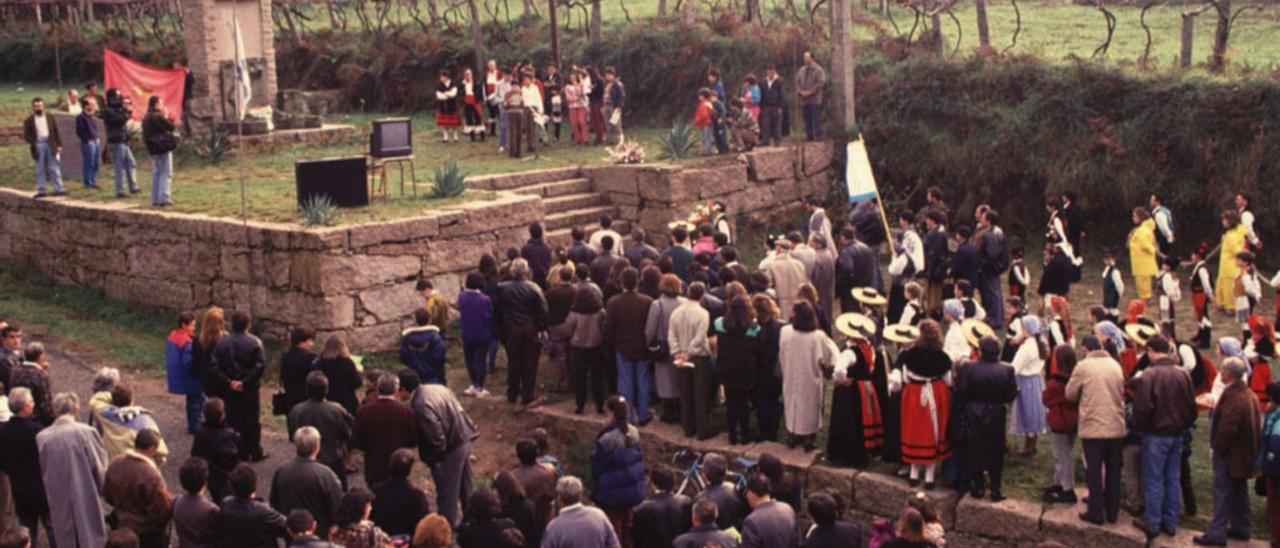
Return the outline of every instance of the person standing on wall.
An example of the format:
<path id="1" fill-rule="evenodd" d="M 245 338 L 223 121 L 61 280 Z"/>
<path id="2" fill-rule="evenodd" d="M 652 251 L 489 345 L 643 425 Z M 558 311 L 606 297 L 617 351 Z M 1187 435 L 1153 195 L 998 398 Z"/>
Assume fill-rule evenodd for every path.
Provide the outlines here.
<path id="1" fill-rule="evenodd" d="M 94 99 L 87 97 L 82 100 L 81 113 L 76 116 L 75 122 L 76 134 L 80 141 L 80 147 L 82 159 L 82 176 L 84 187 L 88 189 L 98 189 L 97 180 L 101 159 L 101 142 L 98 135 L 96 118 L 97 114 L 97 104 Z"/>
<path id="2" fill-rule="evenodd" d="M 129 194 L 138 193 L 136 178 L 136 163 L 128 143 L 130 137 L 127 125 L 132 115 L 129 100 L 123 97 L 115 87 L 107 90 L 105 105 L 102 116 L 106 130 L 107 143 L 113 165 L 116 197 L 121 198 L 126 196 L 123 182 L 127 179 Z"/>
<path id="3" fill-rule="evenodd" d="M 152 95 L 148 102 L 148 111 L 142 122 L 143 137 L 152 162 L 152 177 L 151 200 L 152 206 L 161 207 L 175 205 L 171 197 L 172 165 L 172 152 L 177 148 L 179 140 L 174 122 L 169 118 L 163 100 L 160 96 Z"/>
<path id="4" fill-rule="evenodd" d="M 796 85 L 799 102 L 802 108 L 806 137 L 807 141 L 814 141 L 822 138 L 822 106 L 827 76 L 824 69 L 818 65 L 811 52 L 805 51 L 804 56 L 804 65 L 798 72 L 796 76 Z"/>
<path id="5" fill-rule="evenodd" d="M 45 109 L 43 98 L 37 97 L 31 101 L 32 113 L 24 122 L 24 140 L 29 144 L 32 158 L 35 162 L 37 190 L 34 198 L 42 198 L 48 195 L 46 191 L 46 180 L 52 181 L 53 196 L 66 196 L 62 183 L 60 160 L 61 142 L 54 118 Z"/>
<path id="6" fill-rule="evenodd" d="M 778 74 L 775 65 L 770 64 L 766 71 L 766 78 L 761 89 L 760 112 L 761 144 L 765 146 L 775 146 L 781 144 L 782 134 L 782 114 L 785 104 L 785 84 Z"/>

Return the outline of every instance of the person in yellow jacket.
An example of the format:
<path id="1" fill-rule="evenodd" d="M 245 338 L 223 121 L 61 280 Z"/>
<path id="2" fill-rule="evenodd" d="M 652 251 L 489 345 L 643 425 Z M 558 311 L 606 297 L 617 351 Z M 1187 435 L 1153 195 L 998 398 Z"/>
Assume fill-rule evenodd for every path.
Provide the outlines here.
<path id="1" fill-rule="evenodd" d="M 1152 294 L 1152 280 L 1157 273 L 1155 223 L 1145 209 L 1140 207 L 1133 210 L 1133 221 L 1136 226 L 1130 233 L 1127 244 L 1129 250 L 1131 267 L 1138 297 L 1143 300 L 1149 299 Z"/>
<path id="2" fill-rule="evenodd" d="M 1226 310 L 1230 311 L 1234 310 L 1235 302 L 1235 279 L 1238 273 L 1236 257 L 1239 252 L 1245 250 L 1248 228 L 1240 222 L 1239 212 L 1229 210 L 1224 212 L 1221 219 L 1225 231 L 1222 237 L 1219 249 L 1219 265 L 1215 301 Z"/>

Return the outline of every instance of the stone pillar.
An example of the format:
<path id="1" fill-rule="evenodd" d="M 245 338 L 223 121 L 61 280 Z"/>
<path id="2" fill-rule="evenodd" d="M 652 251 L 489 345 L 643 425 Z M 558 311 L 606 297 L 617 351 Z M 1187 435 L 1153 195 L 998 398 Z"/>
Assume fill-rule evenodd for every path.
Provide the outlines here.
<path id="1" fill-rule="evenodd" d="M 195 79 L 192 108 L 194 113 L 219 119 L 223 118 L 223 95 L 220 88 L 230 87 L 231 82 L 222 76 L 224 68 L 234 61 L 234 44 L 232 26 L 233 14 L 238 20 L 246 54 L 250 67 L 253 95 L 250 106 L 256 107 L 274 104 L 277 89 L 276 68 L 271 11 L 271 0 L 181 0 L 188 63 Z M 228 108 L 225 116 L 233 115 Z"/>

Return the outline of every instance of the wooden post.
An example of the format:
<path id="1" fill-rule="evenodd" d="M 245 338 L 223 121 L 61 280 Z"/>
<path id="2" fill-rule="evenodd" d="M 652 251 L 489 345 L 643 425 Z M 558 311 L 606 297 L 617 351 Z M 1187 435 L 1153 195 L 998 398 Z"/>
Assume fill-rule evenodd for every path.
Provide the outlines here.
<path id="1" fill-rule="evenodd" d="M 1194 26 L 1196 14 L 1192 13 L 1182 13 L 1181 36 L 1180 65 L 1181 69 L 1187 69 L 1191 66 L 1192 60 L 1192 49 L 1194 34 Z"/>
<path id="2" fill-rule="evenodd" d="M 851 0 L 830 0 L 830 26 L 831 44 L 830 65 L 833 90 L 833 105 L 836 119 L 840 125 L 839 129 L 842 134 L 856 125 L 852 39 L 852 21 L 850 7 Z"/>
<path id="3" fill-rule="evenodd" d="M 477 5 L 477 0 L 468 0 L 469 14 L 471 21 L 471 27 L 473 46 L 475 53 L 476 72 L 473 76 L 475 82 L 483 82 L 486 78 L 486 72 L 485 45 L 483 39 L 480 20 L 480 16 Z M 553 21 L 553 34 L 554 32 L 554 19 Z"/>
<path id="4" fill-rule="evenodd" d="M 558 67 L 560 62 L 558 29 L 557 20 L 557 0 L 548 0 L 549 10 L 549 22 L 551 34 L 551 49 L 553 61 Z"/>
<path id="5" fill-rule="evenodd" d="M 975 0 L 975 7 L 980 45 L 983 51 L 991 47 L 990 31 L 986 7 L 986 0 Z"/>
<path id="6" fill-rule="evenodd" d="M 946 48 L 943 40 L 943 36 L 941 26 L 941 22 L 940 13 L 936 12 L 930 13 L 931 19 L 932 31 L 939 60 L 945 60 L 945 52 Z"/>

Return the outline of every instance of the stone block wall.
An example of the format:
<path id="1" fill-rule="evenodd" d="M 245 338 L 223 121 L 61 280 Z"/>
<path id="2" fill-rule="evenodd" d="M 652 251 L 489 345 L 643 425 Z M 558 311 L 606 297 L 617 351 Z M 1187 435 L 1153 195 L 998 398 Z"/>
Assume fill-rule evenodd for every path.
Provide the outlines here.
<path id="1" fill-rule="evenodd" d="M 619 218 L 645 229 L 651 240 L 664 241 L 670 222 L 687 218 L 693 204 L 717 201 L 724 202 L 733 218 L 763 224 L 776 221 L 801 208 L 804 197 L 811 194 L 826 195 L 836 174 L 833 170 L 833 145 L 829 142 L 815 142 L 782 147 L 768 147 L 730 157 L 717 158 L 704 163 L 685 166 L 657 164 L 587 167 L 582 171 L 592 179 L 595 191 L 607 195 L 619 210 Z"/>
<path id="2" fill-rule="evenodd" d="M 290 326 L 307 321 L 323 333 L 345 332 L 352 347 L 362 352 L 396 348 L 400 330 L 412 321 L 412 312 L 423 304 L 413 287 L 419 277 L 428 277 L 451 299 L 459 291 L 465 273 L 473 269 L 481 253 L 494 252 L 522 242 L 527 225 L 543 217 L 541 198 L 500 192 L 494 200 L 441 208 L 416 218 L 351 226 L 312 229 L 295 225 L 250 222 L 247 226 L 234 220 L 65 200 L 32 200 L 28 193 L 0 188 L 0 261 L 29 265 L 58 283 L 102 289 L 109 298 L 168 309 L 193 309 L 216 305 L 229 309 L 249 309 L 260 320 L 266 337 L 282 338 Z"/>

